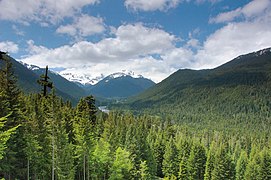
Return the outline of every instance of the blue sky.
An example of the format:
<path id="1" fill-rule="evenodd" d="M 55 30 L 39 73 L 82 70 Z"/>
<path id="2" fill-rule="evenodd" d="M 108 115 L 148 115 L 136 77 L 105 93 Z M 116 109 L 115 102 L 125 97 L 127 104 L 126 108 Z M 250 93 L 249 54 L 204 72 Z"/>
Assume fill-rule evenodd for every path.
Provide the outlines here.
<path id="1" fill-rule="evenodd" d="M 130 70 L 158 82 L 165 78 L 178 69 L 188 68 L 197 69 L 213 68 L 230 60 L 239 55 L 265 48 L 271 47 L 271 0 L 147 0 L 58 0 L 0 0 L 0 50 L 9 52 L 11 56 L 24 62 L 44 67 L 46 65 L 62 73 L 86 74 L 94 78 L 102 74 L 106 75 L 123 70 Z"/>

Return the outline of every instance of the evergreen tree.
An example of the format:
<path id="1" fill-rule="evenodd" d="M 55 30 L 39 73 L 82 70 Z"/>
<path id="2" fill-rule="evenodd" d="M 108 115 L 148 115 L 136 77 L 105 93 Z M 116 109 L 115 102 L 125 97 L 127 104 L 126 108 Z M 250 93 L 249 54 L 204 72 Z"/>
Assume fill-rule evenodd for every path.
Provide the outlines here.
<path id="1" fill-rule="evenodd" d="M 204 178 L 206 180 L 211 180 L 212 178 L 212 173 L 214 169 L 215 157 L 215 144 L 216 143 L 212 142 L 208 152 L 207 158 L 205 171 Z"/>
<path id="2" fill-rule="evenodd" d="M 248 159 L 246 151 L 242 150 L 239 158 L 236 165 L 236 180 L 241 180 L 245 179 L 244 175 L 245 175 L 246 168 L 248 161 Z"/>
<path id="3" fill-rule="evenodd" d="M 261 162 L 261 158 L 260 157 L 259 152 L 255 151 L 254 153 L 253 150 L 250 154 L 249 162 L 248 162 L 245 173 L 245 179 L 256 180 L 261 179 L 261 173 L 260 175 L 261 171 L 260 173 L 261 165 L 260 167 Z"/>
<path id="4" fill-rule="evenodd" d="M 56 133 L 56 143 L 55 141 L 56 150 L 55 154 L 56 158 L 55 162 L 56 174 L 57 179 L 61 179 L 66 180 L 70 179 L 70 180 L 74 179 L 75 173 L 74 162 L 73 158 L 74 156 L 73 145 L 69 142 L 68 133 L 66 133 L 65 125 L 65 121 L 62 120 L 62 119 L 58 119 L 59 123 L 57 126 Z"/>
<path id="5" fill-rule="evenodd" d="M 4 156 L 5 149 L 8 147 L 6 147 L 6 143 L 9 139 L 12 133 L 14 133 L 14 131 L 15 131 L 17 127 L 11 128 L 13 129 L 6 130 L 2 130 L 3 127 L 6 121 L 6 117 L 2 117 L 1 119 L 0 117 L 0 161 Z"/>
<path id="6" fill-rule="evenodd" d="M 154 160 L 156 165 L 156 168 L 155 169 L 157 173 L 155 174 L 159 177 L 163 177 L 162 166 L 164 157 L 163 156 L 165 151 L 165 147 L 164 142 L 163 135 L 160 128 L 157 133 L 155 129 L 151 129 L 150 133 L 148 137 L 148 139 L 150 146 L 151 151 L 153 155 Z"/>
<path id="7" fill-rule="evenodd" d="M 16 126 L 21 123 L 17 118 L 21 115 L 19 107 L 20 107 L 20 93 L 21 93 L 17 86 L 17 80 L 14 74 L 14 72 L 10 57 L 9 56 L 5 54 L 1 54 L 0 63 L 0 68 L 1 66 L 0 73 L 0 91 L 1 99 L 0 97 L 2 108 L 1 106 L 0 116 L 5 116 L 11 113 L 12 111 L 12 113 L 7 120 L 6 124 L 4 125 L 7 127 L 12 127 Z"/>
<path id="8" fill-rule="evenodd" d="M 25 153 L 23 150 L 26 145 L 26 142 L 24 138 L 24 131 L 23 116 L 21 110 L 21 100 L 20 91 L 17 86 L 17 82 L 14 73 L 10 57 L 6 54 L 1 52 L 0 64 L 1 68 L 0 73 L 0 95 L 1 105 L 4 105 L 4 107 L 1 107 L 0 116 L 1 117 L 7 116 L 7 119 L 3 128 L 4 130 L 8 130 L 17 127 L 14 133 L 10 137 L 6 144 L 7 146 L 5 153 L 5 157 L 0 162 L 0 169 L 2 169 L 5 178 L 10 178 L 15 179 L 17 178 L 22 179 L 26 177 L 26 163 L 27 161 Z"/>
<path id="9" fill-rule="evenodd" d="M 140 179 L 143 180 L 151 180 L 152 178 L 152 177 L 149 171 L 146 161 L 142 161 L 140 164 Z"/>
<path id="10" fill-rule="evenodd" d="M 115 155 L 115 159 L 112 165 L 111 169 L 111 173 L 109 179 L 112 180 L 126 179 L 130 179 L 132 178 L 132 174 L 131 172 L 134 167 L 133 161 L 130 158 L 130 153 L 124 149 L 120 148 L 117 148 Z"/>
<path id="11" fill-rule="evenodd" d="M 260 167 L 260 175 L 262 180 L 267 180 L 271 179 L 271 153 L 270 153 L 271 151 L 265 147 L 261 152 L 260 155 L 261 160 Z"/>
<path id="12" fill-rule="evenodd" d="M 231 157 L 226 148 L 225 145 L 220 145 L 220 146 L 217 150 L 216 154 L 215 155 L 214 165 L 214 169 L 212 172 L 212 180 L 230 179 L 235 179 L 235 167 L 232 161 Z"/>
<path id="13" fill-rule="evenodd" d="M 99 139 L 95 147 L 93 154 L 93 164 L 91 165 L 92 167 L 92 178 L 95 179 L 108 179 L 109 177 L 109 168 L 111 167 L 113 159 L 112 156 L 110 144 L 107 142 L 102 138 L 100 139 Z"/>
<path id="14" fill-rule="evenodd" d="M 162 170 L 165 177 L 171 177 L 173 174 L 176 178 L 178 174 L 179 161 L 178 160 L 178 152 L 174 141 L 172 137 L 171 136 L 169 140 L 166 144 L 164 157 Z"/>
<path id="15" fill-rule="evenodd" d="M 187 164 L 187 167 L 190 180 L 191 179 L 199 180 L 204 179 L 204 175 L 206 159 L 205 148 L 199 143 L 195 142 L 192 147 L 190 153 Z"/>
<path id="16" fill-rule="evenodd" d="M 191 146 L 190 142 L 189 142 L 185 139 L 180 138 L 180 144 L 178 145 L 179 153 L 180 164 L 179 165 L 179 173 L 178 175 L 179 179 L 187 179 L 189 178 L 188 165 L 188 160 L 190 153 Z"/>
<path id="17" fill-rule="evenodd" d="M 25 133 L 26 144 L 25 151 L 27 158 L 27 179 L 37 179 L 38 177 L 37 173 L 39 172 L 39 163 L 38 161 L 42 154 L 39 152 L 42 150 L 37 139 L 37 135 L 36 137 L 33 133 L 29 132 L 30 131 L 29 129 L 28 133 Z"/>
<path id="18" fill-rule="evenodd" d="M 84 180 L 90 178 L 90 170 L 89 165 L 91 164 L 90 159 L 90 155 L 92 154 L 94 143 L 93 134 L 96 122 L 96 114 L 97 110 L 95 106 L 95 101 L 93 97 L 94 96 L 90 96 L 80 100 L 76 108 L 76 114 L 74 122 L 74 126 L 75 142 L 76 152 L 75 152 L 78 164 L 77 169 L 77 174 L 78 176 L 82 175 Z"/>

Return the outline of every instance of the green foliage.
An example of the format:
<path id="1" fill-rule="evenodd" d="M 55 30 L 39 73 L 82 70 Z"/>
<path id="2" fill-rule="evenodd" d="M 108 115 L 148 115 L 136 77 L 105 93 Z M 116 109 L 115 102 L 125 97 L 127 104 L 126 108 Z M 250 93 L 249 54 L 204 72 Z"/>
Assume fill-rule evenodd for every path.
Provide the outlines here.
<path id="1" fill-rule="evenodd" d="M 116 150 L 115 154 L 115 158 L 112 165 L 111 169 L 111 173 L 109 179 L 111 180 L 126 179 L 130 179 L 132 176 L 131 172 L 134 166 L 132 161 L 130 158 L 130 153 L 124 149 L 123 149 L 120 147 L 119 146 Z"/>
<path id="2" fill-rule="evenodd" d="M 3 131 L 2 129 L 7 119 L 6 117 L 2 117 L 1 119 L 0 117 L 0 160 L 4 157 L 4 153 L 6 148 L 8 147 L 6 147 L 6 143 L 10 138 L 11 134 L 15 132 L 13 131 L 15 131 L 17 127 L 16 127 L 6 130 Z"/>
<path id="3" fill-rule="evenodd" d="M 199 143 L 195 142 L 192 146 L 189 157 L 187 163 L 188 172 L 190 180 L 191 179 L 197 179 L 199 180 L 204 178 L 204 174 L 206 161 L 206 155 L 204 146 Z"/>
<path id="4" fill-rule="evenodd" d="M 152 178 L 150 172 L 149 174 L 149 169 L 147 165 L 146 161 L 144 161 L 140 163 L 140 179 L 143 180 L 151 180 Z"/>
<path id="5" fill-rule="evenodd" d="M 93 155 L 93 159 L 94 163 L 91 165 L 93 168 L 92 178 L 97 179 L 108 179 L 109 177 L 109 169 L 112 165 L 113 158 L 113 153 L 111 152 L 111 148 L 109 143 L 107 142 L 102 138 L 100 138 L 97 143 L 94 150 Z"/>
<path id="6" fill-rule="evenodd" d="M 180 143 L 179 146 L 179 157 L 180 161 L 179 168 L 179 173 L 178 175 L 180 179 L 188 179 L 189 175 L 188 168 L 188 159 L 190 155 L 191 146 L 190 142 L 189 142 L 185 139 L 181 139 L 179 143 Z"/>
<path id="7" fill-rule="evenodd" d="M 162 168 L 164 176 L 167 177 L 171 177 L 173 174 L 176 178 L 178 175 L 178 170 L 179 165 L 178 156 L 178 152 L 174 141 L 172 137 L 171 136 L 169 140 L 166 144 L 164 157 L 163 164 L 163 168 Z"/>
<path id="8" fill-rule="evenodd" d="M 255 151 L 254 153 L 253 150 L 250 154 L 249 162 L 248 162 L 245 173 L 245 179 L 255 180 L 260 179 L 261 179 L 260 168 L 261 170 L 260 163 L 261 165 L 261 161 L 258 150 L 257 152 Z"/>
<path id="9" fill-rule="evenodd" d="M 220 146 L 217 150 L 216 154 L 215 155 L 214 168 L 212 172 L 212 180 L 229 179 L 235 179 L 235 172 L 234 165 L 232 161 L 231 157 L 228 151 L 228 148 L 224 145 L 220 145 Z"/>
<path id="10" fill-rule="evenodd" d="M 264 148 L 261 152 L 260 154 L 261 160 L 260 169 L 261 179 L 265 180 L 270 179 L 271 179 L 271 152 L 269 148 L 268 150 L 265 146 Z"/>
<path id="11" fill-rule="evenodd" d="M 248 160 L 247 154 L 246 151 L 243 150 L 241 153 L 236 165 L 236 180 L 241 180 L 245 178 L 244 176 L 245 174 L 247 164 Z"/>
<path id="12" fill-rule="evenodd" d="M 215 159 L 215 151 L 216 149 L 215 144 L 216 143 L 212 142 L 208 152 L 207 158 L 205 171 L 204 175 L 204 179 L 207 180 L 211 180 L 212 178 L 212 173 L 215 167 L 214 165 L 215 161 L 214 163 Z"/>

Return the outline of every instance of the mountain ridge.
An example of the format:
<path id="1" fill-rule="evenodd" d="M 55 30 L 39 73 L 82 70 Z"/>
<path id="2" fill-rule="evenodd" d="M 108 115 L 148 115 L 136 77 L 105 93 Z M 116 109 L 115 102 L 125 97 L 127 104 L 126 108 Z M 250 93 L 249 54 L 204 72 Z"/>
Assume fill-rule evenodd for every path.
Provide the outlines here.
<path id="1" fill-rule="evenodd" d="M 66 79 L 72 82 L 74 82 L 81 86 L 93 86 L 100 82 L 103 79 L 111 77 L 112 79 L 124 76 L 130 76 L 134 78 L 145 78 L 141 75 L 135 74 L 135 72 L 126 70 L 121 70 L 123 71 L 113 73 L 106 76 L 102 73 L 98 76 L 93 76 L 83 73 L 77 73 L 65 72 L 60 72 L 59 74 Z"/>
<path id="2" fill-rule="evenodd" d="M 228 62 L 216 68 L 212 69 L 200 70 L 180 69 L 156 85 L 145 91 L 137 96 L 130 98 L 129 99 L 126 104 L 133 109 L 156 108 L 160 108 L 164 104 L 173 108 L 179 104 L 177 100 L 185 100 L 185 96 L 193 96 L 186 91 L 191 90 L 200 96 L 200 89 L 202 92 L 209 91 L 214 94 L 216 90 L 223 93 L 223 88 L 230 93 L 230 90 L 234 91 L 234 88 L 242 87 L 243 86 L 251 89 L 258 86 L 262 88 L 266 88 L 265 85 L 269 87 L 271 78 L 270 68 L 271 70 L 271 48 L 267 48 L 262 50 L 239 56 Z"/>
<path id="3" fill-rule="evenodd" d="M 126 98 L 137 94 L 141 92 L 155 84 L 154 82 L 140 75 L 135 74 L 133 71 L 129 71 L 125 70 L 111 74 L 105 77 L 102 75 L 96 84 L 80 83 L 80 82 L 89 82 L 90 78 L 88 77 L 84 77 L 85 79 L 76 79 L 78 76 L 76 75 L 69 74 L 69 77 L 75 78 L 70 81 L 56 72 L 49 70 L 49 75 L 54 82 L 58 85 L 58 89 L 68 92 L 72 96 L 78 100 L 80 97 L 92 94 L 93 95 L 100 99 L 107 98 L 111 99 L 114 98 Z M 21 62 L 19 63 L 23 64 L 27 68 L 35 73 L 39 76 L 44 73 L 44 68 L 41 68 L 35 65 L 31 65 Z"/>

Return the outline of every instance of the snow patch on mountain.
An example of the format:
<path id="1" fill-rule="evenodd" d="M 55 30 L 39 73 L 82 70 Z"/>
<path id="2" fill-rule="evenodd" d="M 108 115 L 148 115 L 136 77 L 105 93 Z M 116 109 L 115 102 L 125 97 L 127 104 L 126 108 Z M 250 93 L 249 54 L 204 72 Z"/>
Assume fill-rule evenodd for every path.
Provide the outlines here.
<path id="1" fill-rule="evenodd" d="M 19 61 L 19 63 L 20 63 L 26 67 L 31 70 L 37 70 L 41 69 L 41 68 L 35 65 L 31 65 L 23 62 L 24 61 Z"/>
<path id="2" fill-rule="evenodd" d="M 256 56 L 260 56 L 265 54 L 271 52 L 271 48 L 266 48 L 268 49 L 265 49 L 255 52 Z"/>
<path id="3" fill-rule="evenodd" d="M 64 71 L 60 72 L 60 75 L 67 79 L 68 80 L 74 82 L 79 83 L 83 85 L 94 85 L 101 81 L 105 79 L 105 82 L 109 82 L 110 79 L 114 79 L 122 77 L 130 76 L 134 78 L 143 78 L 143 76 L 137 74 L 132 71 L 124 70 L 123 70 L 120 72 L 114 73 L 107 76 L 103 75 L 105 74 L 100 74 L 100 75 L 95 77 L 88 74 L 84 74 L 84 73 L 79 74 L 74 72 L 70 72 Z"/>
<path id="4" fill-rule="evenodd" d="M 102 74 L 99 76 L 94 77 L 89 75 L 90 74 L 86 74 L 82 73 L 78 74 L 70 72 L 67 72 L 63 71 L 65 72 L 60 72 L 60 75 L 70 81 L 82 84 L 83 85 L 94 85 L 96 84 L 104 78 L 105 76 Z"/>
<path id="5" fill-rule="evenodd" d="M 69 81 L 73 82 L 78 83 L 84 86 L 87 85 L 94 85 L 101 81 L 105 79 L 105 82 L 109 82 L 112 79 L 129 76 L 133 78 L 144 78 L 143 76 L 135 73 L 135 72 L 127 70 L 123 70 L 120 72 L 114 73 L 107 76 L 106 76 L 103 74 L 97 75 L 99 76 L 94 76 L 88 73 L 84 72 L 78 72 L 74 69 L 67 69 L 65 70 L 60 72 L 50 71 L 51 72 L 60 75 Z M 35 70 L 44 69 L 34 65 L 30 65 L 21 61 L 19 61 L 20 63 L 29 69 L 35 71 Z"/>
<path id="6" fill-rule="evenodd" d="M 120 72 L 114 73 L 108 76 L 113 79 L 115 79 L 121 77 L 130 76 L 134 78 L 143 78 L 143 76 L 141 75 L 135 74 L 133 71 L 123 70 Z"/>

